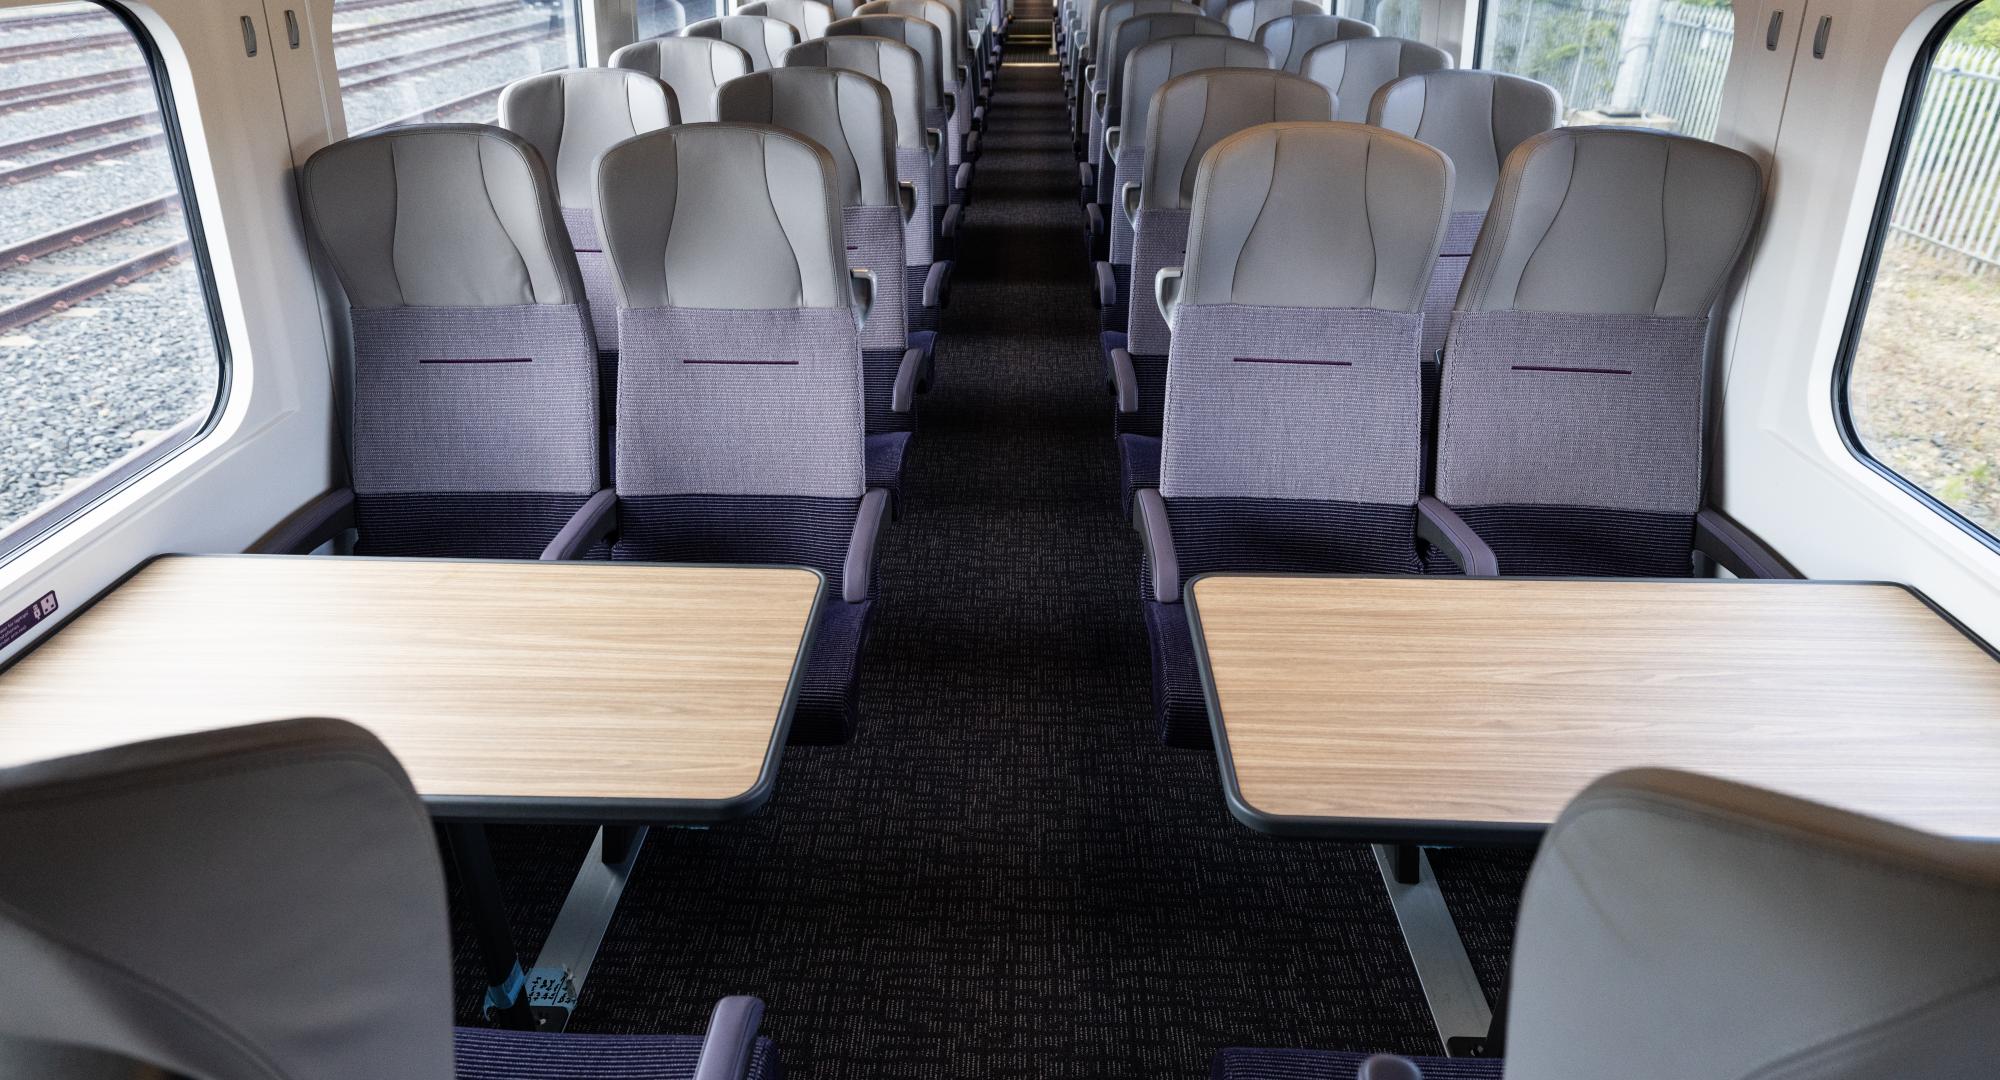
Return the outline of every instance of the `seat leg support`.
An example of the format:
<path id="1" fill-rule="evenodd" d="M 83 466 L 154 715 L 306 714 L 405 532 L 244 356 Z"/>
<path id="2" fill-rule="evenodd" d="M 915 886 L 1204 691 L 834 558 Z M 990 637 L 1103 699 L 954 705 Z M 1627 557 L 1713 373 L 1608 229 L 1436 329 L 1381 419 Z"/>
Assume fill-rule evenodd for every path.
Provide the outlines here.
<path id="1" fill-rule="evenodd" d="M 488 985 L 484 1008 L 488 1018 L 516 1030 L 534 1030 L 537 1025 L 525 989 L 525 981 L 484 826 L 476 823 L 454 823 L 444 826 L 454 864 L 458 870 L 462 892 L 482 956 Z"/>
<path id="2" fill-rule="evenodd" d="M 1430 862 L 1421 848 L 1415 848 L 1416 880 L 1405 882 L 1399 845 L 1378 844 L 1373 847 L 1380 873 L 1445 1053 L 1450 1056 L 1481 1056 L 1493 1024 L 1494 1017 L 1436 881 Z"/>

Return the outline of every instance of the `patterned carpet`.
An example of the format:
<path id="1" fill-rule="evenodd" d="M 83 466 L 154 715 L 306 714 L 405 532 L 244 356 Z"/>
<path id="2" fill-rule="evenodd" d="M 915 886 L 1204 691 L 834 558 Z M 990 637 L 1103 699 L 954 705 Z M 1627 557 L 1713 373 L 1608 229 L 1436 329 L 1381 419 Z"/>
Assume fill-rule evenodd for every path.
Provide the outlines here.
<path id="1" fill-rule="evenodd" d="M 788 750 L 776 799 L 755 819 L 709 831 L 655 831 L 591 976 L 573 1031 L 698 1032 L 714 999 L 729 993 L 759 994 L 793 1080 L 962 1077 L 1199 1078 L 1222 1045 L 1437 1052 L 1426 1011 L 1366 848 L 1261 837 L 1227 815 L 1210 754 L 1162 749 L 1150 736 L 1148 659 L 1138 597 L 1136 540 L 1118 514 L 1115 460 L 1057 69 L 1025 12 L 994 99 L 959 275 L 905 483 L 906 511 L 881 550 L 879 621 L 864 661 L 862 729 L 851 745 Z M 495 851 L 531 956 L 589 836 L 580 829 L 495 829 Z M 1453 893 L 1470 938 L 1502 945 L 1481 967 L 1497 982 L 1524 860 L 1511 854 Z M 479 983 L 468 946 L 458 979 L 462 1019 L 471 1023 Z"/>

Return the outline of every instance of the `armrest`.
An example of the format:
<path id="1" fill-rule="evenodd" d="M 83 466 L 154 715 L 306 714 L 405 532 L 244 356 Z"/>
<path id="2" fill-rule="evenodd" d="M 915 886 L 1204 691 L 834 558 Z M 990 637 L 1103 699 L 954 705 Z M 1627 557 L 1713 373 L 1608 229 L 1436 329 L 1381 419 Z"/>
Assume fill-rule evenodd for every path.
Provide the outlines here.
<path id="1" fill-rule="evenodd" d="M 928 162 L 935 163 L 938 155 L 943 149 L 944 134 L 939 128 L 927 127 L 924 131 Z"/>
<path id="2" fill-rule="evenodd" d="M 856 518 L 843 568 L 843 599 L 851 604 L 867 600 L 871 590 L 871 580 L 877 540 L 884 526 L 890 507 L 890 493 L 885 488 L 869 489 L 864 496 Z"/>
<path id="3" fill-rule="evenodd" d="M 1122 129 L 1121 125 L 1108 125 L 1105 129 L 1103 136 L 1103 146 L 1106 159 L 1115 160 L 1121 140 Z"/>
<path id="4" fill-rule="evenodd" d="M 1108 308 L 1114 306 L 1117 300 L 1115 275 L 1109 262 L 1100 260 L 1093 263 L 1094 279 L 1094 290 L 1096 305 L 1101 308 Z"/>
<path id="5" fill-rule="evenodd" d="M 948 305 L 952 262 L 942 260 L 931 263 L 923 287 L 923 307 L 927 309 L 940 309 Z"/>
<path id="6" fill-rule="evenodd" d="M 1140 184 L 1136 182 L 1128 182 L 1122 186 L 1120 201 L 1129 224 L 1136 226 L 1136 219 L 1140 208 L 1142 189 Z"/>
<path id="7" fill-rule="evenodd" d="M 1102 91 L 1096 89 L 1098 65 L 1093 62 L 1085 64 L 1083 70 L 1083 83 L 1092 88 L 1093 100 L 1101 96 Z"/>
<path id="8" fill-rule="evenodd" d="M 353 491 L 347 488 L 338 488 L 318 495 L 282 520 L 246 550 L 252 554 L 306 554 L 356 526 Z"/>
<path id="9" fill-rule="evenodd" d="M 876 299 L 876 278 L 872 270 L 865 268 L 850 268 L 851 309 L 857 329 L 865 329 Z"/>
<path id="10" fill-rule="evenodd" d="M 1740 578 L 1795 579 L 1803 577 L 1759 539 L 1719 509 L 1704 506 L 1696 515 L 1694 543 L 1696 549 Z"/>
<path id="11" fill-rule="evenodd" d="M 692 1080 L 747 1080 L 764 1007 L 760 999 L 747 996 L 731 996 L 722 999 L 713 1010 Z"/>
<path id="12" fill-rule="evenodd" d="M 899 181 L 897 190 L 899 203 L 905 224 L 913 222 L 917 209 L 917 187 L 915 181 Z"/>
<path id="13" fill-rule="evenodd" d="M 1162 603 L 1177 603 L 1181 598 L 1177 556 L 1163 498 L 1157 488 L 1140 488 L 1135 491 L 1133 508 L 1134 524 L 1139 533 L 1149 559 L 1152 577 L 1152 599 Z"/>
<path id="14" fill-rule="evenodd" d="M 1131 355 L 1127 348 L 1118 347 L 1111 350 L 1110 361 L 1117 412 L 1123 415 L 1136 414 L 1139 406 L 1139 392 Z"/>
<path id="15" fill-rule="evenodd" d="M 1166 267 L 1157 272 L 1154 283 L 1155 301 L 1170 331 L 1174 326 L 1179 305 L 1183 274 L 1183 267 Z"/>
<path id="16" fill-rule="evenodd" d="M 1423 1080 L 1422 1072 L 1418 1065 L 1410 1059 L 1395 1055 L 1375 1054 L 1363 1061 L 1356 1072 L 1356 1080 Z"/>
<path id="17" fill-rule="evenodd" d="M 1498 577 L 1499 573 L 1496 553 L 1446 504 L 1433 496 L 1423 496 L 1417 501 L 1416 535 L 1442 551 L 1458 565 L 1462 573 L 1469 577 Z"/>
<path id="18" fill-rule="evenodd" d="M 1095 192 L 1095 168 L 1087 161 L 1082 161 L 1078 163 L 1079 173 L 1079 187 L 1084 190 Z"/>
<path id="19" fill-rule="evenodd" d="M 594 545 L 616 530 L 618 500 L 615 490 L 607 488 L 595 493 L 571 518 L 548 544 L 538 558 L 542 561 L 569 561 L 578 559 Z"/>
<path id="20" fill-rule="evenodd" d="M 1092 237 L 1100 237 L 1106 235 L 1107 227 L 1101 207 L 1094 200 L 1085 203 L 1087 230 L 1088 235 Z"/>
<path id="21" fill-rule="evenodd" d="M 969 66 L 961 63 L 956 65 L 957 80 L 959 85 L 965 85 L 969 83 L 971 79 L 971 72 Z"/>
<path id="22" fill-rule="evenodd" d="M 911 410 L 924 358 L 924 351 L 919 348 L 907 348 L 902 356 L 892 390 L 891 407 L 892 412 L 908 414 Z"/>

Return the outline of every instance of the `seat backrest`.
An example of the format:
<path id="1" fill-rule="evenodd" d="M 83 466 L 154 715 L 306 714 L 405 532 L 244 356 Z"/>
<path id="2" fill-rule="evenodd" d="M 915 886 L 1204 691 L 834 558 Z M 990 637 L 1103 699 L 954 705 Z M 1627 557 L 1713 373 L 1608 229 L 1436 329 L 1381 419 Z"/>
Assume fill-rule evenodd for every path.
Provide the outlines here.
<path id="1" fill-rule="evenodd" d="M 926 115 L 942 110 L 944 93 L 949 89 L 942 32 L 931 21 L 913 16 L 885 13 L 853 16 L 830 24 L 827 31 L 828 38 L 854 37 L 879 38 L 905 45 L 916 52 L 922 77 L 921 82 L 923 93 L 920 106 Z"/>
<path id="2" fill-rule="evenodd" d="M 1552 87 L 1529 78 L 1485 70 L 1442 70 L 1399 78 L 1378 90 L 1370 105 L 1368 122 L 1413 137 L 1443 151 L 1453 160 L 1457 178 L 1454 212 L 1486 214 L 1504 161 L 1525 140 L 1562 124 L 1561 96 Z"/>
<path id="3" fill-rule="evenodd" d="M 598 189 L 600 225 L 618 282 L 624 348 L 618 391 L 616 485 L 623 502 L 683 496 L 797 496 L 859 499 L 864 481 L 861 359 L 844 248 L 837 170 L 831 154 L 802 135 L 767 126 L 719 123 L 663 129 L 624 142 L 600 158 Z M 634 521 L 645 520 L 645 503 L 639 503 Z"/>
<path id="4" fill-rule="evenodd" d="M 798 30 L 784 20 L 758 15 L 729 15 L 698 21 L 682 31 L 683 36 L 716 39 L 735 45 L 745 53 L 753 71 L 764 71 L 776 66 L 779 57 L 800 40 Z"/>
<path id="5" fill-rule="evenodd" d="M 1256 41 L 1261 27 L 1272 20 L 1283 17 L 1306 15 L 1325 15 L 1325 9 L 1307 0 L 1235 0 L 1224 9 L 1223 18 L 1233 35 L 1246 40 Z"/>
<path id="6" fill-rule="evenodd" d="M 715 96 L 718 86 L 751 70 L 751 59 L 744 50 L 719 38 L 673 36 L 654 38 L 619 48 L 610 57 L 610 66 L 646 73 L 667 84 L 674 91 L 680 123 L 712 122 L 715 118 Z"/>
<path id="7" fill-rule="evenodd" d="M 1412 139 L 1362 125 L 1322 122 L 1262 124 L 1227 136 L 1203 157 L 1196 185 L 1167 377 L 1160 492 L 1168 499 L 1283 499 L 1348 504 L 1354 525 L 1327 543 L 1348 546 L 1353 570 L 1408 571 L 1416 568 L 1411 532 L 1421 464 L 1418 368 L 1422 302 L 1449 211 L 1452 167 L 1442 153 Z"/>
<path id="8" fill-rule="evenodd" d="M 824 35 L 826 28 L 836 16 L 831 6 L 818 0 L 755 0 L 737 8 L 734 14 L 777 18 L 792 26 L 802 41 L 810 41 Z"/>
<path id="9" fill-rule="evenodd" d="M 840 206 L 897 206 L 898 200 L 894 154 L 896 123 L 887 87 L 864 75 L 839 68 L 793 67 L 755 73 L 724 84 L 718 95 L 719 120 L 725 123 L 768 125 L 801 134 L 829 152 L 835 164 Z"/>
<path id="10" fill-rule="evenodd" d="M 1161 39 L 1195 37 L 1228 38 L 1227 27 L 1219 21 L 1198 14 L 1192 5 L 1182 5 L 1188 9 L 1133 16 L 1119 24 L 1109 49 L 1107 105 L 1111 121 L 1122 123 L 1129 56 L 1139 47 Z"/>
<path id="11" fill-rule="evenodd" d="M 684 5 L 678 0 L 647 0 L 645 4 L 635 5 L 638 18 L 638 38 L 642 40 L 658 36 L 675 33 L 686 26 L 688 22 Z"/>
<path id="12" fill-rule="evenodd" d="M 1686 573 L 1691 521 L 1702 500 L 1702 400 L 1709 314 L 1741 258 L 1758 215 L 1763 182 L 1758 164 L 1742 152 L 1689 137 L 1631 128 L 1563 128 L 1532 136 L 1508 157 L 1456 302 L 1445 357 L 1438 437 L 1437 493 L 1484 535 L 1483 522 L 1533 533 L 1528 517 L 1553 527 L 1617 511 L 1617 540 L 1565 555 L 1583 572 Z M 1502 572 L 1529 572 L 1508 551 L 1496 543 Z M 1549 559 L 1563 553 L 1543 544 Z"/>
<path id="13" fill-rule="evenodd" d="M 1540 845 L 1520 905 L 1508 1002 L 1507 1075 L 1556 1079 L 1613 1076 L 1642 1080 L 1692 1077 L 1784 1076 L 1787 1080 L 1851 1080 L 1863 1077 L 1969 1077 L 1989 1074 L 2000 1046 L 2000 856 L 1993 844 L 1951 840 L 1724 780 L 1665 770 L 1633 770 L 1592 783 L 1563 811 Z"/>
<path id="14" fill-rule="evenodd" d="M 351 456 L 363 552 L 466 555 L 501 552 L 532 556 L 597 487 L 597 352 L 575 256 L 543 157 L 524 138 L 486 125 L 421 125 L 387 130 L 336 142 L 313 154 L 301 171 L 305 215 L 349 301 L 353 351 Z"/>
<path id="15" fill-rule="evenodd" d="M 97 1048 L 183 1076 L 217 1080 L 266 1080 L 273 1077 L 387 1076 L 447 1080 L 453 1076 L 451 961 L 444 880 L 429 816 L 400 766 L 372 735 L 336 720 L 289 720 L 139 743 L 0 771 L 0 958 L 10 975 L 0 982 L 0 1036 Z"/>
<path id="16" fill-rule="evenodd" d="M 1142 176 L 1141 209 L 1188 209 L 1192 205 L 1196 178 L 1203 156 L 1222 139 L 1251 126 L 1275 122 L 1331 120 L 1335 105 L 1327 88 L 1300 76 L 1269 68 L 1202 69 L 1167 81 L 1154 95 L 1147 120 L 1146 161 Z"/>
<path id="17" fill-rule="evenodd" d="M 888 90 L 895 119 L 896 145 L 901 148 L 922 150 L 925 146 L 922 110 L 924 70 L 920 54 L 913 48 L 893 40 L 871 36 L 830 36 L 800 43 L 787 52 L 781 62 L 785 68 L 821 68 L 851 71 L 875 80 Z"/>
<path id="18" fill-rule="evenodd" d="M 937 28 L 940 36 L 943 81 L 947 90 L 957 87 L 959 81 L 958 70 L 967 63 L 967 43 L 958 14 L 955 9 L 939 0 L 870 0 L 855 9 L 856 15 L 899 15 L 922 19 Z"/>
<path id="19" fill-rule="evenodd" d="M 1269 49 L 1276 60 L 1276 66 L 1286 71 L 1299 72 L 1306 54 L 1315 48 L 1335 41 L 1377 36 L 1377 28 L 1372 24 L 1359 20 L 1317 12 L 1281 15 L 1267 20 L 1257 27 L 1252 39 Z"/>
<path id="20" fill-rule="evenodd" d="M 1154 14 L 1178 14 L 1201 15 L 1199 6 L 1183 0 L 1110 0 L 1097 10 L 1090 62 L 1096 65 L 1098 85 L 1108 85 L 1114 68 L 1122 58 L 1117 48 L 1121 27 L 1131 19 Z"/>
<path id="21" fill-rule="evenodd" d="M 1374 93 L 1399 77 L 1452 68 L 1451 57 L 1442 50 L 1422 43 L 1399 38 L 1375 37 L 1339 40 L 1311 49 L 1300 63 L 1299 73 L 1331 89 L 1338 101 L 1337 119 L 1354 122 L 1366 122 Z"/>
<path id="22" fill-rule="evenodd" d="M 1272 56 L 1263 48 L 1247 41 L 1213 33 L 1212 29 L 1200 35 L 1158 39 L 1136 46 L 1127 57 L 1122 74 L 1120 120 L 1127 146 L 1144 147 L 1153 102 L 1160 88 L 1175 78 L 1198 70 L 1228 68 L 1270 69 Z M 1222 25 L 1212 18 L 1205 23 L 1211 28 Z M 1152 19 L 1180 18 L 1176 16 L 1156 16 Z"/>

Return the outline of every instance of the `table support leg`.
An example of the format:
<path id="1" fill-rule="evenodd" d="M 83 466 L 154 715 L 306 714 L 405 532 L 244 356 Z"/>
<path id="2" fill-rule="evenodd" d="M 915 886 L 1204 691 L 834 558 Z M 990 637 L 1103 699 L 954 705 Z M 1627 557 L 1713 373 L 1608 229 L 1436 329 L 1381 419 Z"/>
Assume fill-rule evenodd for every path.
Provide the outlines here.
<path id="1" fill-rule="evenodd" d="M 1420 849 L 1415 853 L 1415 882 L 1404 881 L 1410 866 L 1395 845 L 1377 844 L 1373 849 L 1385 888 L 1394 911 L 1445 1052 L 1451 1056 L 1479 1056 L 1493 1024 L 1492 1012 L 1437 884 L 1430 862 Z"/>
<path id="2" fill-rule="evenodd" d="M 565 1030 L 648 832 L 646 827 L 608 827 L 600 828 L 526 980 L 541 1031 Z"/>
<path id="3" fill-rule="evenodd" d="M 484 1009 L 487 1016 L 518 1030 L 535 1030 L 536 1024 L 525 989 L 525 982 L 484 826 L 474 823 L 451 823 L 444 827 L 483 960 L 488 984 Z"/>

